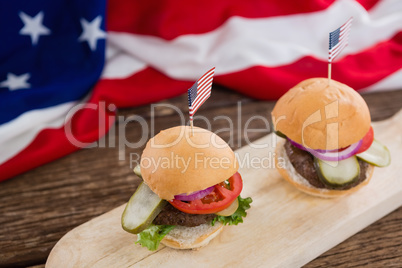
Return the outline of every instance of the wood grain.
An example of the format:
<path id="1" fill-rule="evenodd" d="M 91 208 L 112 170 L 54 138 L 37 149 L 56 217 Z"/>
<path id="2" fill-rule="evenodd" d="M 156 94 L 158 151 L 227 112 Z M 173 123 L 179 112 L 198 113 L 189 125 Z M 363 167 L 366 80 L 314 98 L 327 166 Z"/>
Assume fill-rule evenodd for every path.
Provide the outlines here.
<path id="1" fill-rule="evenodd" d="M 114 264 L 120 267 L 155 267 L 163 264 L 164 267 L 177 267 L 184 263 L 192 262 L 192 267 L 230 266 L 234 264 L 239 267 L 260 267 L 300 267 L 353 234 L 402 205 L 402 182 L 400 175 L 402 169 L 396 161 L 386 168 L 377 169 L 368 185 L 351 195 L 330 199 L 315 198 L 302 193 L 281 178 L 273 164 L 273 155 L 276 145 L 276 135 L 270 134 L 236 151 L 240 165 L 239 171 L 243 178 L 244 184 L 242 195 L 253 197 L 252 206 L 244 223 L 237 226 L 230 226 L 206 247 L 193 251 L 177 250 L 160 246 L 157 251 L 153 252 L 134 244 L 135 237 L 123 231 L 120 225 L 120 220 L 124 205 L 117 208 L 72 230 L 58 242 L 50 254 L 45 267 L 56 268 L 61 264 L 65 267 L 109 267 Z M 396 134 L 402 133 L 402 110 L 397 115 L 389 120 L 373 123 L 373 127 L 378 139 L 383 141 L 390 148 L 393 160 L 402 157 L 402 136 Z M 241 161 L 252 158 L 259 161 Z"/>
<path id="2" fill-rule="evenodd" d="M 119 154 L 118 148 L 95 148 L 84 149 L 7 181 L 0 183 L 0 263 L 0 267 L 44 265 L 51 249 L 62 236 L 75 227 L 126 202 L 132 193 L 138 181 L 131 171 L 128 157 L 123 161 L 118 160 Z M 402 253 L 401 243 L 402 229 L 400 224 L 402 219 L 402 207 L 393 213 L 344 242 L 307 265 L 309 267 L 317 267 L 323 265 L 348 263 L 352 266 L 364 263 L 373 263 L 373 267 L 401 263 Z M 240 129 L 235 123 L 233 148 L 236 149 L 246 144 L 243 129 L 245 122 L 253 115 L 268 116 L 274 105 L 274 101 L 257 101 L 228 90 L 215 87 L 212 96 L 197 113 L 211 120 L 217 115 L 225 115 L 236 119 L 240 118 Z M 402 108 L 402 91 L 368 93 L 363 95 L 368 104 L 374 121 L 382 120 L 391 116 Z M 177 116 L 171 109 L 156 109 L 155 131 L 179 124 Z M 148 123 L 152 122 L 150 105 L 135 108 L 120 110 L 118 115 L 126 117 L 134 114 L 144 117 Z M 138 124 L 127 124 L 126 131 L 129 140 L 134 142 L 139 139 Z M 161 102 L 176 105 L 184 111 L 186 107 L 186 96 L 182 95 L 176 98 Z M 212 121 L 212 131 L 228 126 L 224 120 Z M 264 128 L 263 121 L 253 121 L 251 127 Z M 251 140 L 255 140 L 267 134 L 266 132 L 252 134 Z M 131 153 L 141 153 L 143 147 L 126 152 L 127 157 Z M 225 140 L 229 142 L 229 133 L 219 133 Z M 109 140 L 114 135 L 107 135 L 105 139 Z M 241 113 L 236 109 L 241 103 Z M 201 122 L 197 125 L 203 126 Z"/>

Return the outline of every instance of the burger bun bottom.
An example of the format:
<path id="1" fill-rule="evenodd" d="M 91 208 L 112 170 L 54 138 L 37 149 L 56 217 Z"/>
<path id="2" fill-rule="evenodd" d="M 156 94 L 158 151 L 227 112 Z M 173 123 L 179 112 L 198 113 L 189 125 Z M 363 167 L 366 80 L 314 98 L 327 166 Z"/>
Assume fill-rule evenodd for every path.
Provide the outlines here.
<path id="1" fill-rule="evenodd" d="M 177 249 L 197 249 L 202 247 L 206 245 L 214 238 L 223 230 L 223 225 L 219 222 L 215 222 L 215 225 L 213 226 L 209 223 L 208 223 L 193 227 L 177 226 L 167 234 L 161 242 L 165 246 Z"/>
<path id="2" fill-rule="evenodd" d="M 335 190 L 329 189 L 317 188 L 313 186 L 302 176 L 297 172 L 291 163 L 287 155 L 284 147 L 285 141 L 283 138 L 277 144 L 276 150 L 275 163 L 277 169 L 280 174 L 283 178 L 294 186 L 301 191 L 314 196 L 325 198 L 334 198 L 346 195 L 354 192 L 358 190 L 364 186 L 368 184 L 373 174 L 374 166 L 370 165 L 369 166 L 366 172 L 366 179 L 362 182 L 356 186 L 347 190 Z"/>

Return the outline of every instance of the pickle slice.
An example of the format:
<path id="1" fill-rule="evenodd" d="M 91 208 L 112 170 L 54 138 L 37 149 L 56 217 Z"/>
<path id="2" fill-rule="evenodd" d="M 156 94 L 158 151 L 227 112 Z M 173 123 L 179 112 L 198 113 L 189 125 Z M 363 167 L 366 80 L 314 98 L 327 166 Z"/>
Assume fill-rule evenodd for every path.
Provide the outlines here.
<path id="1" fill-rule="evenodd" d="M 215 213 L 216 215 L 223 216 L 229 216 L 236 212 L 239 206 L 238 198 L 236 198 L 229 207 L 221 211 Z"/>
<path id="2" fill-rule="evenodd" d="M 280 137 L 285 139 L 288 137 L 286 135 L 279 131 L 274 131 L 275 134 Z"/>
<path id="3" fill-rule="evenodd" d="M 352 155 L 352 157 L 342 160 L 338 161 L 325 161 L 314 157 L 314 161 L 318 176 L 323 183 L 334 188 L 345 186 L 350 184 L 356 181 L 359 177 L 360 171 L 360 167 L 356 157 Z"/>
<path id="4" fill-rule="evenodd" d="M 138 187 L 136 191 L 132 196 L 128 202 L 126 206 L 122 215 L 121 221 L 123 229 L 131 233 L 137 234 L 146 229 L 160 212 L 167 203 L 167 201 L 162 199 L 151 190 L 146 184 L 142 182 Z"/>
<path id="5" fill-rule="evenodd" d="M 141 172 L 140 165 L 137 165 L 133 170 L 135 174 L 141 178 L 142 178 Z"/>
<path id="6" fill-rule="evenodd" d="M 380 167 L 385 167 L 391 164 L 391 157 L 388 148 L 376 140 L 374 140 L 371 146 L 365 151 L 361 153 L 356 155 L 357 157 L 370 164 Z"/>

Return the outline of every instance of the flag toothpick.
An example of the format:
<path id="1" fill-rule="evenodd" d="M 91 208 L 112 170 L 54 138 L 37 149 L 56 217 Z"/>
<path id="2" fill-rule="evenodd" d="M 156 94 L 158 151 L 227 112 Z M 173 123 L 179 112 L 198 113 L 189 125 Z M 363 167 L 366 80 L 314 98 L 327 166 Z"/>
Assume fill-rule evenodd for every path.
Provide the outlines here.
<path id="1" fill-rule="evenodd" d="M 194 120 L 190 120 L 191 132 L 191 136 L 194 136 L 193 121 Z"/>
<path id="2" fill-rule="evenodd" d="M 331 83 L 331 71 L 332 67 L 331 66 L 331 62 L 329 62 L 328 65 L 328 85 L 332 84 Z"/>
<path id="3" fill-rule="evenodd" d="M 353 19 L 353 17 L 351 17 L 340 27 L 334 31 L 329 33 L 329 47 L 328 68 L 328 85 L 330 85 L 331 81 L 331 64 L 334 58 L 339 55 L 342 50 L 348 45 L 348 39 Z"/>
<path id="4" fill-rule="evenodd" d="M 209 98 L 211 94 L 211 90 L 215 67 L 214 67 L 208 71 L 196 81 L 192 87 L 188 89 L 189 112 L 190 124 L 192 133 L 192 137 L 194 135 L 193 122 L 193 117 L 195 113 L 202 104 Z"/>

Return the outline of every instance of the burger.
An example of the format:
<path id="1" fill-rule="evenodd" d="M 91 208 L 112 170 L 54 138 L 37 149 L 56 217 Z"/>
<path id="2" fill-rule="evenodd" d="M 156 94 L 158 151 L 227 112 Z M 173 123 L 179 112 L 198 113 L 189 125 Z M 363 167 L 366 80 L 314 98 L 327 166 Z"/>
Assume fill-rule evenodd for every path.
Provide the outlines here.
<path id="1" fill-rule="evenodd" d="M 149 140 L 142 154 L 140 164 L 134 170 L 143 180 L 128 202 L 122 216 L 122 228 L 131 233 L 137 234 L 137 242 L 150 250 L 156 250 L 160 243 L 172 248 L 181 249 L 195 249 L 206 245 L 222 231 L 224 225 L 236 225 L 243 222 L 243 218 L 247 215 L 246 210 L 250 208 L 251 198 L 244 198 L 239 197 L 243 187 L 243 182 L 241 176 L 238 172 L 238 163 L 234 153 L 225 141 L 212 132 L 201 128 L 184 126 L 177 126 L 161 132 Z"/>
<path id="2" fill-rule="evenodd" d="M 308 194 L 321 197 L 337 197 L 356 191 L 368 183 L 373 174 L 374 166 L 384 167 L 390 164 L 390 154 L 387 148 L 375 139 L 368 107 L 362 96 L 350 87 L 334 80 L 329 81 L 325 78 L 312 78 L 301 82 L 292 88 L 278 100 L 272 112 L 272 117 L 276 134 L 281 137 L 276 145 L 275 164 L 277 169 L 283 178 L 300 190 Z"/>

